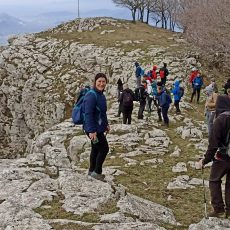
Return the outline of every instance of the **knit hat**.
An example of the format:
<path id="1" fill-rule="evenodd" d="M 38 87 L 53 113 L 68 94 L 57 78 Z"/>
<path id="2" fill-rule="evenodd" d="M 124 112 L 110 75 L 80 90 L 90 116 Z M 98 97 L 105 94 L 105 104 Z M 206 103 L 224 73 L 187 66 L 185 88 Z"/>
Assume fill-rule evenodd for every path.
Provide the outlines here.
<path id="1" fill-rule="evenodd" d="M 216 106 L 216 117 L 222 113 L 226 111 L 230 111 L 230 97 L 227 95 L 220 95 L 217 97 Z"/>
<path id="2" fill-rule="evenodd" d="M 204 89 L 208 96 L 209 96 L 213 93 L 214 89 L 212 84 L 209 85 Z"/>
<path id="3" fill-rule="evenodd" d="M 197 71 L 197 69 L 198 68 L 194 67 L 193 66 L 192 71 Z"/>
<path id="4" fill-rule="evenodd" d="M 107 78 L 105 74 L 103 73 L 99 73 L 97 74 L 96 75 L 94 81 L 94 82 L 98 81 L 96 80 L 100 78 L 105 78 L 107 84 Z"/>

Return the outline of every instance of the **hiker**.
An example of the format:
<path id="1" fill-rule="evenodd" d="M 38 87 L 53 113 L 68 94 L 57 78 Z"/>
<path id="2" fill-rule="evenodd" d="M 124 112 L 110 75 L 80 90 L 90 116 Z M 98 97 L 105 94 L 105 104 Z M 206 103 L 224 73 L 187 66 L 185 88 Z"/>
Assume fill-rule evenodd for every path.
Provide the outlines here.
<path id="1" fill-rule="evenodd" d="M 161 68 L 160 69 L 159 73 L 161 80 L 162 85 L 163 87 L 166 83 L 167 77 L 169 73 L 168 69 L 167 68 L 167 63 L 163 63 L 163 67 Z"/>
<path id="2" fill-rule="evenodd" d="M 164 125 L 168 127 L 169 125 L 168 111 L 171 101 L 171 97 L 167 94 L 165 89 L 161 86 L 159 86 L 157 87 L 159 102 L 159 104 L 161 108 L 163 118 L 164 122 L 163 126 Z"/>
<path id="3" fill-rule="evenodd" d="M 154 80 L 152 84 L 151 87 L 152 85 L 153 98 L 153 102 L 157 110 L 158 118 L 158 122 L 161 122 L 162 120 L 161 112 L 161 108 L 159 104 L 159 101 L 157 89 L 157 82 L 155 81 Z"/>
<path id="4" fill-rule="evenodd" d="M 178 80 L 176 80 L 174 84 L 174 86 L 172 90 L 171 90 L 174 96 L 174 105 L 176 109 L 176 113 L 179 114 L 181 113 L 179 106 L 180 101 L 183 96 L 184 92 L 181 91 L 183 91 L 182 89 L 184 88 L 180 87 L 180 81 Z"/>
<path id="5" fill-rule="evenodd" d="M 227 94 L 227 89 L 229 89 L 230 87 L 230 77 L 225 84 L 223 88 L 224 88 L 224 94 Z"/>
<path id="6" fill-rule="evenodd" d="M 157 75 L 157 67 L 158 66 L 154 65 L 152 71 L 152 80 L 155 81 L 156 81 L 158 76 Z"/>
<path id="7" fill-rule="evenodd" d="M 117 89 L 118 95 L 117 93 L 118 97 L 117 97 L 119 100 L 120 94 L 122 92 L 123 88 L 123 84 L 121 79 L 119 78 L 117 82 Z"/>
<path id="8" fill-rule="evenodd" d="M 151 109 L 153 98 L 153 91 L 152 87 L 151 82 L 150 80 L 146 80 L 147 84 L 147 90 L 146 88 L 147 92 L 147 102 L 148 112 L 151 113 L 152 111 L 152 107 Z"/>
<path id="9" fill-rule="evenodd" d="M 91 93 L 87 93 L 84 99 L 84 104 L 83 109 L 85 113 L 85 118 L 83 128 L 90 139 L 91 140 L 91 144 L 90 163 L 88 175 L 89 175 L 96 179 L 103 180 L 104 176 L 102 173 L 102 166 L 108 152 L 109 152 L 109 148 L 107 140 L 104 134 L 105 132 L 109 132 L 110 128 L 108 123 L 106 111 L 107 111 L 106 99 L 103 93 L 107 83 L 107 79 L 106 75 L 102 73 L 99 73 L 95 76 L 93 89 L 97 94 Z"/>
<path id="10" fill-rule="evenodd" d="M 208 136 L 210 136 L 213 126 L 213 122 L 215 115 L 215 110 L 216 102 L 218 94 L 216 92 L 215 94 L 214 88 L 212 83 L 204 89 L 205 93 L 207 97 L 205 105 L 205 115 L 208 127 Z"/>
<path id="11" fill-rule="evenodd" d="M 216 82 L 214 78 L 211 78 L 211 84 L 215 93 L 218 93 L 218 87 Z"/>
<path id="12" fill-rule="evenodd" d="M 193 84 L 193 81 L 199 73 L 198 69 L 195 67 L 194 68 L 193 66 L 192 71 L 189 77 L 189 82 L 191 85 L 193 90 L 194 87 Z"/>
<path id="13" fill-rule="evenodd" d="M 230 214 L 230 158 L 228 154 L 230 154 L 229 145 L 230 115 L 230 89 L 229 91 L 229 95 L 222 95 L 217 97 L 216 106 L 216 118 L 213 125 L 213 130 L 210 135 L 208 147 L 203 159 L 199 160 L 199 165 L 202 167 L 213 160 L 209 180 L 209 186 L 211 198 L 211 203 L 214 211 L 207 216 L 212 217 L 224 217 L 224 215 L 228 218 Z M 226 174 L 225 193 L 225 203 L 223 200 L 221 188 L 222 179 Z"/>
<path id="14" fill-rule="evenodd" d="M 140 87 L 141 83 L 141 74 L 142 70 L 138 62 L 135 62 L 136 71 L 135 69 L 136 82 L 137 88 Z"/>
<path id="15" fill-rule="evenodd" d="M 124 89 L 119 99 L 120 103 L 122 106 L 123 120 L 123 124 L 131 124 L 131 117 L 133 109 L 133 102 L 135 98 L 134 92 L 130 89 L 129 88 L 128 84 L 124 84 Z"/>
<path id="16" fill-rule="evenodd" d="M 91 86 L 87 85 L 84 87 L 82 86 L 80 90 L 79 97 L 78 95 L 77 99 L 75 103 L 77 103 L 80 99 L 80 98 L 86 94 L 90 89 L 90 87 Z"/>
<path id="17" fill-rule="evenodd" d="M 118 114 L 115 116 L 119 117 L 120 117 L 120 116 L 122 112 L 122 106 L 119 100 L 121 94 L 123 90 L 123 84 L 120 78 L 119 78 L 117 82 L 117 86 L 118 100 L 119 105 L 118 106 Z"/>
<path id="18" fill-rule="evenodd" d="M 143 79 L 141 86 L 139 88 L 139 99 L 140 105 L 138 113 L 138 119 L 143 119 L 144 116 L 143 115 L 145 109 L 147 94 L 148 96 L 147 91 L 147 82 L 144 80 Z"/>
<path id="19" fill-rule="evenodd" d="M 193 91 L 191 97 L 190 103 L 192 103 L 193 99 L 193 98 L 196 94 L 197 98 L 197 104 L 199 104 L 199 101 L 201 88 L 203 85 L 203 80 L 200 74 L 198 72 L 198 74 L 194 79 L 192 83 L 193 87 Z"/>

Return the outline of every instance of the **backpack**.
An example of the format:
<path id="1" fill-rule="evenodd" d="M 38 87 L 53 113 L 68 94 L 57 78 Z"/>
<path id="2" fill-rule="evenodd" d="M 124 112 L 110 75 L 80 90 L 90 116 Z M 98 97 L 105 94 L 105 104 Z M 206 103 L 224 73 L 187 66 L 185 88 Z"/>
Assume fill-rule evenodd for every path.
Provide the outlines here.
<path id="1" fill-rule="evenodd" d="M 81 96 L 79 100 L 78 99 L 77 104 L 76 102 L 72 111 L 72 119 L 73 123 L 79 125 L 79 124 L 83 124 L 84 123 L 85 115 L 83 111 L 83 104 L 85 103 L 83 103 L 85 96 L 86 95 L 91 92 L 91 94 L 92 92 L 95 96 L 97 100 L 97 95 L 95 91 L 91 89 L 89 90 L 85 93 L 85 94 Z M 96 108 L 99 110 L 101 110 L 98 107 Z"/>
<path id="2" fill-rule="evenodd" d="M 140 76 L 142 76 L 146 73 L 144 73 L 144 70 L 141 66 L 140 68 L 141 68 Z"/>
<path id="3" fill-rule="evenodd" d="M 135 101 L 140 101 L 141 96 L 140 93 L 140 88 L 136 88 L 134 91 Z"/>
<path id="4" fill-rule="evenodd" d="M 180 98 L 183 97 L 184 93 L 184 88 L 180 86 L 179 89 L 179 93 L 178 93 Z"/>
<path id="5" fill-rule="evenodd" d="M 169 106 L 172 102 L 171 95 L 170 94 L 166 92 L 166 101 Z"/>
<path id="6" fill-rule="evenodd" d="M 126 91 L 123 91 L 123 95 L 122 98 L 123 96 L 122 105 L 125 106 L 132 106 L 133 104 L 133 97 L 130 92 Z"/>
<path id="7" fill-rule="evenodd" d="M 89 87 L 86 87 L 82 89 L 81 90 L 77 99 L 76 104 L 81 98 L 82 97 L 86 95 L 86 93 L 91 89 Z"/>
<path id="8" fill-rule="evenodd" d="M 165 72 L 163 68 L 161 68 L 159 72 L 160 76 L 160 78 L 164 78 L 165 76 Z"/>

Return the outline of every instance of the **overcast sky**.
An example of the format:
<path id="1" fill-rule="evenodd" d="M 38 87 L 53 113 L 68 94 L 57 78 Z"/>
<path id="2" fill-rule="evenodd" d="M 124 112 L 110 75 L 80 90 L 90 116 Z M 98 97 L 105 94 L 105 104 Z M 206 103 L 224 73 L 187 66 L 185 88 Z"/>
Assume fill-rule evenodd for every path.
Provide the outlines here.
<path id="1" fill-rule="evenodd" d="M 78 0 L 0 0 L 0 13 L 5 13 L 10 14 L 10 15 L 24 18 L 25 17 L 29 17 L 40 14 L 41 13 L 60 11 L 67 11 L 76 12 L 77 15 L 78 7 Z M 80 10 L 80 15 L 81 17 L 81 12 L 85 12 L 98 9 L 118 9 L 112 2 L 112 0 L 79 0 Z"/>

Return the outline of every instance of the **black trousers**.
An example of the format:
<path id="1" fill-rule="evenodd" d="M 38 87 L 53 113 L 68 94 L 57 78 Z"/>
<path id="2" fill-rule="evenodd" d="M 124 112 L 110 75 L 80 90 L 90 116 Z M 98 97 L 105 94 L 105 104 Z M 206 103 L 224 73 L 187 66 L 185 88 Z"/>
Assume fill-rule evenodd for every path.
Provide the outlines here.
<path id="1" fill-rule="evenodd" d="M 163 107 L 161 108 L 163 119 L 165 124 L 169 124 L 168 111 L 169 107 Z"/>
<path id="2" fill-rule="evenodd" d="M 159 105 L 158 100 L 154 99 L 153 101 L 155 106 L 156 106 L 157 109 L 158 119 L 160 122 L 162 120 L 161 111 L 161 107 Z"/>
<path id="3" fill-rule="evenodd" d="M 193 97 L 194 97 L 196 93 L 197 95 L 197 102 L 199 102 L 200 94 L 200 90 L 202 89 L 198 88 L 194 88 L 193 86 L 193 91 L 191 97 L 191 102 L 193 101 Z"/>
<path id="4" fill-rule="evenodd" d="M 174 103 L 175 109 L 176 107 L 176 112 L 179 112 L 177 113 L 181 112 L 179 106 L 180 101 L 179 100 L 175 100 Z"/>
<path id="5" fill-rule="evenodd" d="M 138 119 L 143 119 L 143 113 L 145 109 L 146 101 L 145 99 L 141 100 L 140 101 L 140 105 L 138 113 Z"/>
<path id="6" fill-rule="evenodd" d="M 105 133 L 97 133 L 98 143 L 94 144 L 91 140 L 91 146 L 90 163 L 89 172 L 93 172 L 93 171 L 99 174 L 103 173 L 102 172 L 102 166 L 109 151 L 109 148 L 107 140 L 105 135 L 103 134 Z"/>
<path id="7" fill-rule="evenodd" d="M 123 124 L 128 124 L 126 123 L 131 124 L 131 118 L 133 107 L 134 106 L 123 106 L 122 110 L 123 114 Z"/>
<path id="8" fill-rule="evenodd" d="M 209 181 L 209 185 L 211 196 L 211 203 L 213 207 L 213 209 L 217 212 L 221 212 L 226 211 L 230 214 L 230 161 L 228 160 L 216 160 L 218 161 L 214 161 L 211 170 Z M 223 200 L 221 187 L 222 179 L 226 174 L 225 193 L 225 205 Z"/>

